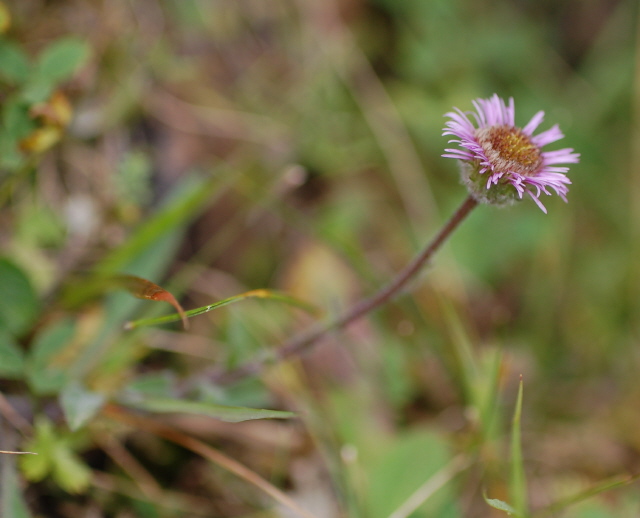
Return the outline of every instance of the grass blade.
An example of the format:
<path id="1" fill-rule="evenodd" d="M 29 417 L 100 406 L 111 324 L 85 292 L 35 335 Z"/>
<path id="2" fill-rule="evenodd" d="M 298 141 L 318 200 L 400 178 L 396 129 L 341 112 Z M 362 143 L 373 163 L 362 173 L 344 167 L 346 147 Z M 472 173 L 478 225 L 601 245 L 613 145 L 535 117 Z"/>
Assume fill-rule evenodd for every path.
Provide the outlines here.
<path id="1" fill-rule="evenodd" d="M 230 297 L 209 305 L 187 311 L 183 314 L 188 318 L 203 314 L 218 308 L 250 298 L 257 298 L 273 300 L 285 303 L 302 309 L 310 313 L 316 313 L 317 309 L 311 305 L 288 295 L 280 292 L 263 289 L 256 289 L 237 295 Z M 130 330 L 143 326 L 158 325 L 178 321 L 183 317 L 179 314 L 173 314 L 160 317 L 133 321 L 125 323 L 125 329 Z"/>
<path id="2" fill-rule="evenodd" d="M 510 454 L 511 469 L 510 486 L 511 499 L 518 514 L 526 517 L 527 511 L 527 495 L 526 482 L 522 452 L 521 435 L 521 419 L 523 395 L 523 381 L 521 375 L 519 386 L 515 411 L 513 415 Z"/>
<path id="3" fill-rule="evenodd" d="M 550 505 L 534 515 L 540 517 L 552 515 L 563 510 L 567 507 L 578 503 L 598 494 L 630 484 L 640 479 L 640 474 L 625 477 L 624 478 L 618 477 L 604 481 Z"/>
<path id="4" fill-rule="evenodd" d="M 156 413 L 182 413 L 202 415 L 228 422 L 239 422 L 258 419 L 284 419 L 295 417 L 295 413 L 287 411 L 248 408 L 244 407 L 230 406 L 216 404 L 204 401 L 195 401 L 167 398 L 147 398 L 139 400 L 123 401 L 127 406 Z"/>
<path id="5" fill-rule="evenodd" d="M 421 486 L 399 507 L 394 512 L 389 515 L 389 518 L 407 518 L 413 514 L 418 508 L 443 486 L 449 482 L 459 473 L 470 466 L 470 461 L 461 455 L 460 455 L 451 460 L 451 462 L 431 477 Z"/>

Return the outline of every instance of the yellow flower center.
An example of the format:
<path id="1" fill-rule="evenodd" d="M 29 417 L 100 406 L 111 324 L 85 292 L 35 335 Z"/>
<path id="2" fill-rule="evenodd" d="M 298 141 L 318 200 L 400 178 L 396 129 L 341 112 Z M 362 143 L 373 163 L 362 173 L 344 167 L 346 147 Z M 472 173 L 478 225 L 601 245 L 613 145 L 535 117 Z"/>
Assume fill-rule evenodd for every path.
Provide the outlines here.
<path id="1" fill-rule="evenodd" d="M 514 172 L 526 176 L 532 176 L 537 173 L 542 163 L 540 148 L 534 144 L 529 137 L 518 128 L 507 126 L 492 126 L 483 128 L 477 130 L 475 135 L 485 154 L 494 167 L 494 171 L 500 173 Z"/>

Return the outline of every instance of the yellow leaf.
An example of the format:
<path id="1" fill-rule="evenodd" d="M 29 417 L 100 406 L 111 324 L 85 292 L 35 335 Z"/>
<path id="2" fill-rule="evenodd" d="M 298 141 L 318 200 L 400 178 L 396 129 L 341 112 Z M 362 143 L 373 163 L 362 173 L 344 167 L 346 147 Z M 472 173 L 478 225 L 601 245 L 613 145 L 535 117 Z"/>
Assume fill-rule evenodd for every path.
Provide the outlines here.
<path id="1" fill-rule="evenodd" d="M 0 2 L 0 34 L 5 34 L 11 25 L 11 16 L 9 11 L 4 2 Z"/>
<path id="2" fill-rule="evenodd" d="M 31 117 L 41 119 L 45 126 L 55 126 L 63 128 L 68 125 L 73 114 L 72 107 L 66 95 L 60 91 L 55 91 L 46 102 L 40 103 L 33 106 L 30 110 Z"/>
<path id="3" fill-rule="evenodd" d="M 62 135 L 62 132 L 61 128 L 54 126 L 48 126 L 36 129 L 29 135 L 20 141 L 20 149 L 25 152 L 32 153 L 41 153 L 49 149 L 59 141 Z"/>

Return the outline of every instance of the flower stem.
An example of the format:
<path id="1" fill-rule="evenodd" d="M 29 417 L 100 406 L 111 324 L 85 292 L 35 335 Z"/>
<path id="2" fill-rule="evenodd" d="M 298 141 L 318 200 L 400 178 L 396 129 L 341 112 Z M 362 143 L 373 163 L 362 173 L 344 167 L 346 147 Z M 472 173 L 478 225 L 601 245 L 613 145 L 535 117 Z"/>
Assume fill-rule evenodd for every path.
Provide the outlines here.
<path id="1" fill-rule="evenodd" d="M 279 348 L 270 352 L 268 356 L 251 361 L 232 370 L 214 375 L 214 381 L 221 385 L 233 383 L 251 375 L 258 374 L 264 366 L 282 361 L 292 356 L 301 354 L 321 341 L 332 331 L 345 328 L 350 324 L 368 313 L 393 299 L 413 279 L 458 226 L 478 203 L 473 197 L 469 196 L 436 235 L 415 258 L 384 287 L 372 295 L 358 301 L 333 320 L 325 323 L 319 323 L 307 331 L 298 335 L 287 341 Z"/>

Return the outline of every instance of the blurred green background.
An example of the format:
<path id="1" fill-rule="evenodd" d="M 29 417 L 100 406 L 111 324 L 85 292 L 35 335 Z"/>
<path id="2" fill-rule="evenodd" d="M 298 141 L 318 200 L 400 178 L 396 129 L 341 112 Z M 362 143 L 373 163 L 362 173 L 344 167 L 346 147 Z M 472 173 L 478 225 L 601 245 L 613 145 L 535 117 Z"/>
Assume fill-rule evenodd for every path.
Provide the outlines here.
<path id="1" fill-rule="evenodd" d="M 523 377 L 522 445 L 530 513 L 613 477 L 625 477 L 640 470 L 640 324 L 640 85 L 638 73 L 637 2 L 630 0 L 499 1 L 477 0 L 57 0 L 5 1 L 0 18 L 0 98 L 2 102 L 0 181 L 1 380 L 4 451 L 55 443 L 76 460 L 70 463 L 15 464 L 16 456 L 3 456 L 3 516 L 212 516 L 295 516 L 251 486 L 184 448 L 114 422 L 97 407 L 137 389 L 224 404 L 298 411 L 296 419 L 231 424 L 200 416 L 153 416 L 213 445 L 280 488 L 316 517 L 481 517 L 506 515 L 488 506 L 481 495 L 512 502 L 515 490 L 508 446 L 519 378 Z M 78 274 L 134 273 L 172 290 L 188 310 L 256 287 L 281 290 L 333 314 L 388 281 L 434 233 L 465 197 L 454 161 L 442 158 L 444 113 L 495 93 L 515 99 L 517 123 L 524 126 L 537 111 L 545 110 L 544 130 L 557 122 L 566 136 L 557 147 L 575 147 L 582 160 L 570 170 L 569 204 L 549 196 L 546 216 L 530 200 L 502 210 L 483 205 L 473 212 L 406 295 L 315 348 L 310 354 L 228 388 L 215 385 L 209 374 L 249 361 L 311 325 L 311 316 L 273 301 L 248 301 L 192 319 L 189 332 L 170 325 L 124 333 L 123 322 L 169 309 L 122 294 L 83 294 Z M 546 516 L 639 516 L 637 486 L 616 489 Z M 100 400 L 74 433 L 68 428 L 70 383 L 79 382 Z M 401 507 L 441 469 L 459 473 L 413 510 Z"/>

